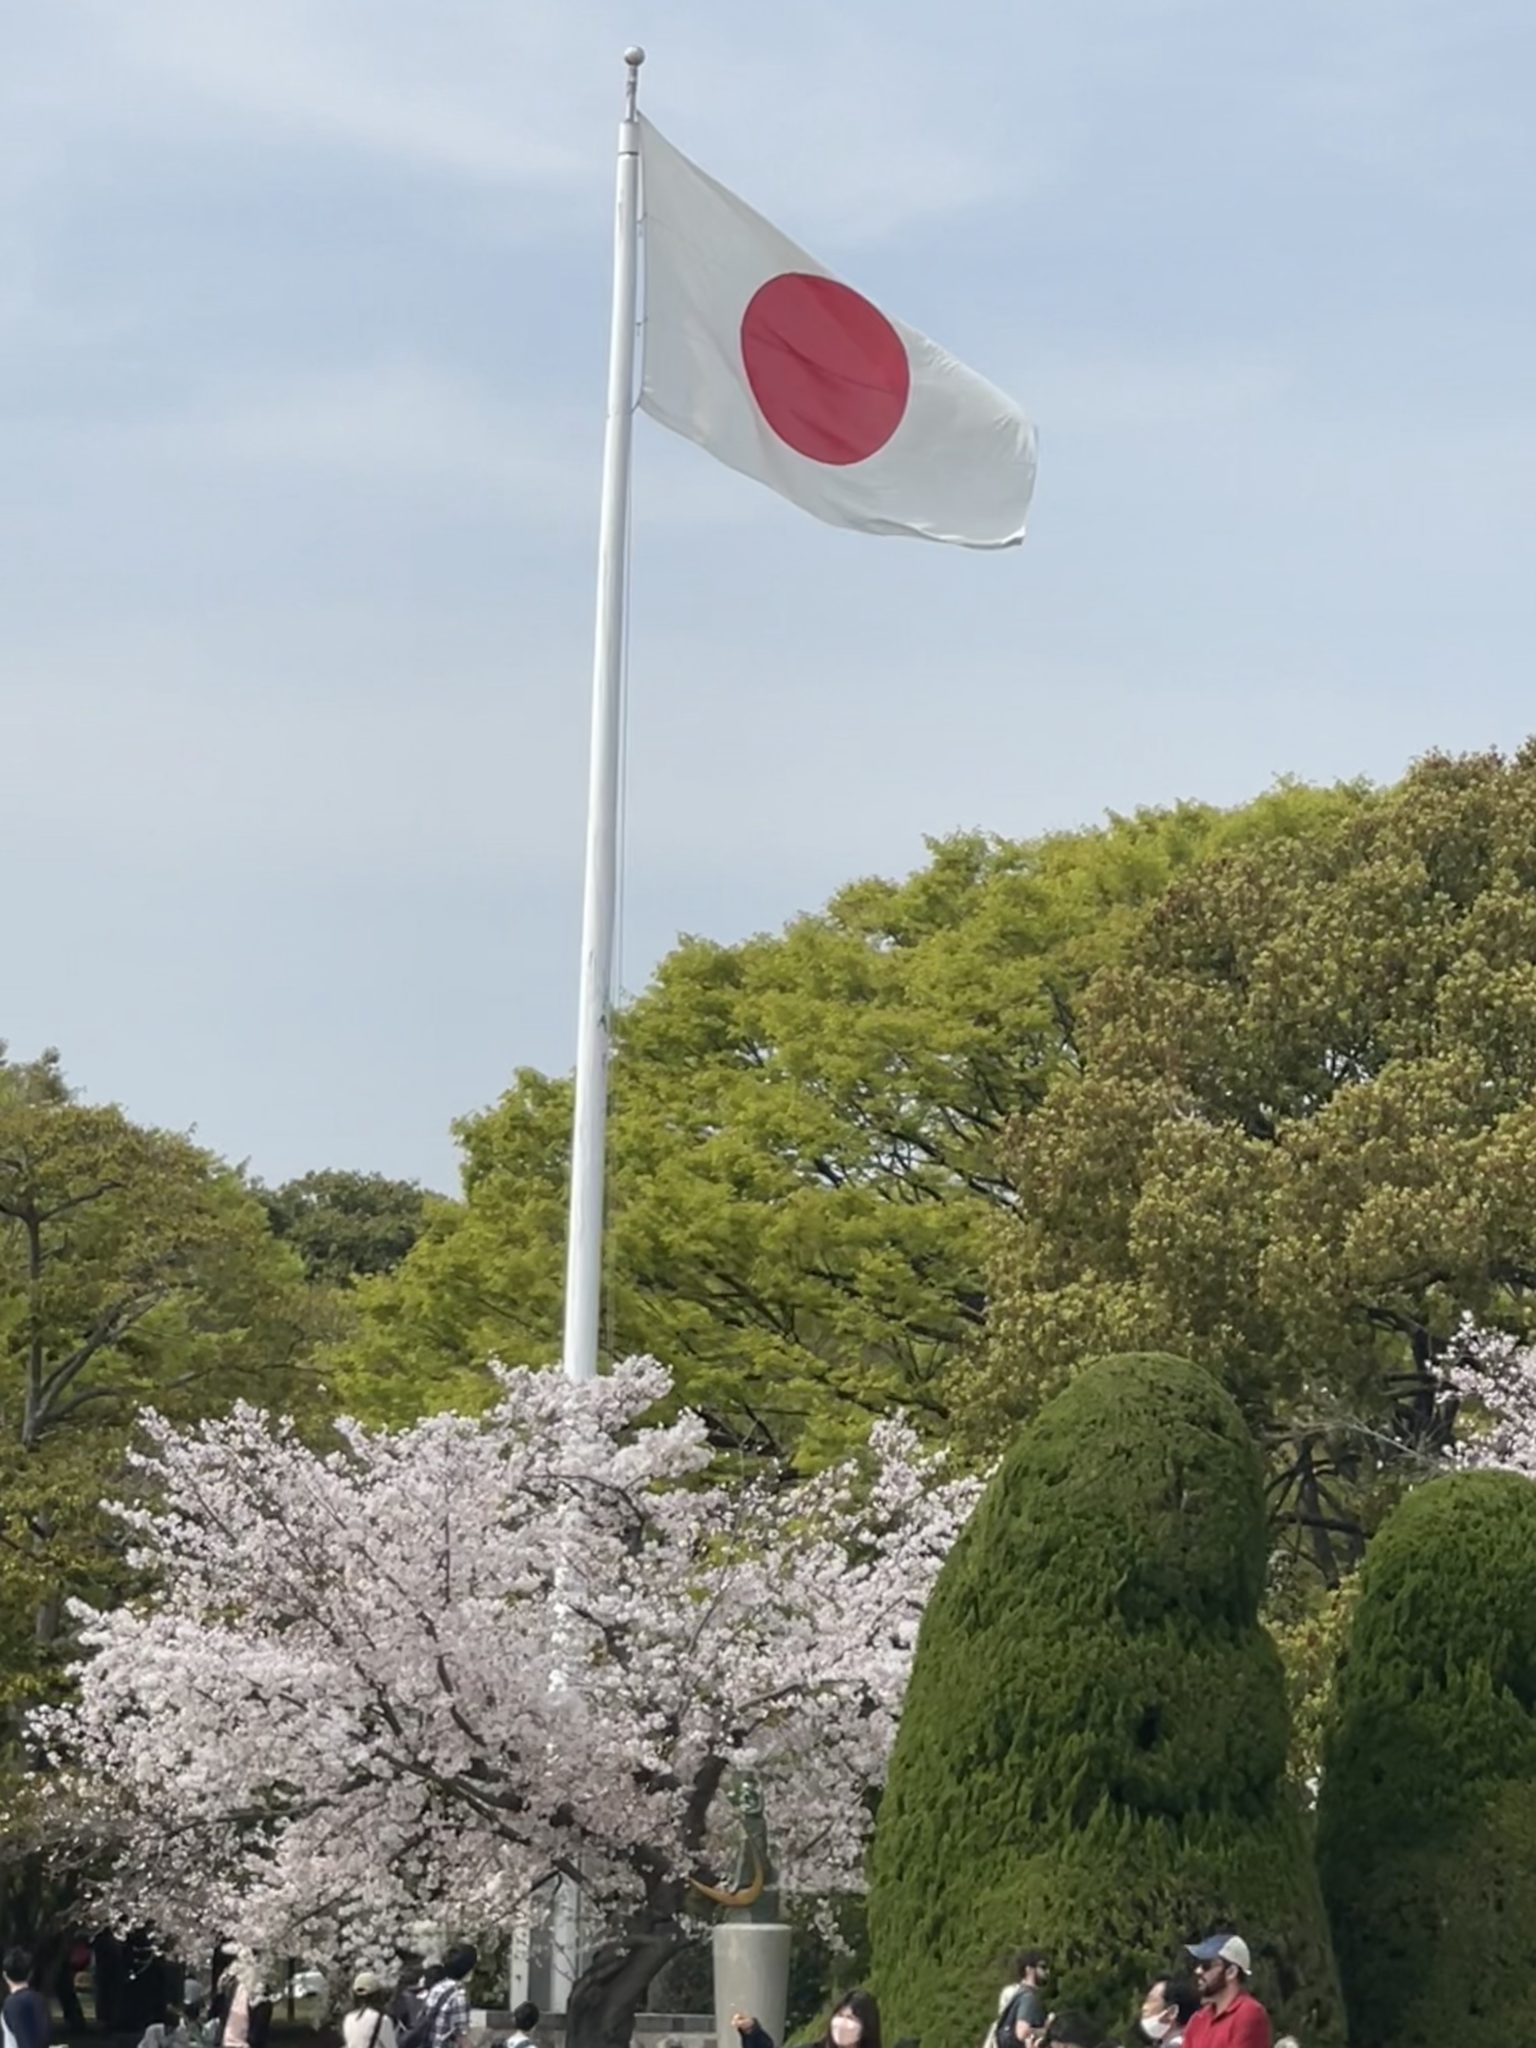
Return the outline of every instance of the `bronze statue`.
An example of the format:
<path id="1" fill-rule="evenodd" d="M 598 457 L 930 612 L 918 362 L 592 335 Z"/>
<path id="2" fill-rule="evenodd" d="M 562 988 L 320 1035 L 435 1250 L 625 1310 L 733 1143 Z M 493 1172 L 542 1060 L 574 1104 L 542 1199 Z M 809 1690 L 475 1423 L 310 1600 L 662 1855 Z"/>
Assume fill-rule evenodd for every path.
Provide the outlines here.
<path id="1" fill-rule="evenodd" d="M 717 1887 L 698 1880 L 690 1880 L 693 1889 L 722 1908 L 726 1919 L 761 1924 L 777 1923 L 780 1919 L 777 1878 L 769 1844 L 764 1804 L 760 1784 L 750 1773 L 734 1777 L 728 1796 L 741 1829 L 741 1840 L 734 1874 L 729 1887 Z"/>

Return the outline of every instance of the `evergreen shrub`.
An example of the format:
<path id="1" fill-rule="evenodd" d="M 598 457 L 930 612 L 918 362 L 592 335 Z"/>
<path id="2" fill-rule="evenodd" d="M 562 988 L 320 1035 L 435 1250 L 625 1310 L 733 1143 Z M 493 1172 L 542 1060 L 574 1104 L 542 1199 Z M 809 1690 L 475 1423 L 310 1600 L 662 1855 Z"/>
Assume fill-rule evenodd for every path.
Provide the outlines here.
<path id="1" fill-rule="evenodd" d="M 1318 1819 L 1318 1851 L 1354 2048 L 1503 2048 L 1536 2036 L 1536 1483 L 1513 1474 L 1466 1472 L 1440 1479 L 1411 1493 L 1383 1526 L 1368 1552 L 1338 1688 L 1336 1721 L 1325 1751 Z"/>
<path id="2" fill-rule="evenodd" d="M 941 2048 L 977 2042 L 994 2011 L 1003 1960 L 1019 1945 L 1040 1945 L 1054 1960 L 1053 2000 L 1086 2005 L 1114 2028 L 1129 2022 L 1149 1981 L 1169 1968 L 1183 1942 L 1221 1927 L 1241 1930 L 1255 1952 L 1257 1987 L 1277 2021 L 1300 2032 L 1310 2048 L 1341 2048 L 1341 2013 L 1306 1818 L 1286 1777 L 1287 1712 L 1280 1660 L 1258 1620 L 1268 1549 L 1260 1456 L 1235 1405 L 1208 1373 L 1174 1357 L 1132 1354 L 1090 1365 L 1016 1437 L 936 1585 L 925 1618 L 871 1855 L 869 1910 L 874 1976 L 893 2030 Z"/>

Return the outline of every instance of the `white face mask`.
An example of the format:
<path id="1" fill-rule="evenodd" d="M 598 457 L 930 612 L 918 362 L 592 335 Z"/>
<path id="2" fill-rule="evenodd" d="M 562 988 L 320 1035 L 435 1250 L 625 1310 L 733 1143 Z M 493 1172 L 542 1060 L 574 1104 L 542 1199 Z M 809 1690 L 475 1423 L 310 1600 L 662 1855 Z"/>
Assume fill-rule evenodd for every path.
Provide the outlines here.
<path id="1" fill-rule="evenodd" d="M 1149 2041 L 1160 2042 L 1170 2033 L 1172 2023 L 1167 2019 L 1150 2019 L 1143 2016 L 1138 2023 L 1142 2033 Z"/>
<path id="2" fill-rule="evenodd" d="M 838 2014 L 831 2019 L 830 2034 L 834 2048 L 858 2048 L 863 2032 L 862 2022 L 850 2015 Z"/>

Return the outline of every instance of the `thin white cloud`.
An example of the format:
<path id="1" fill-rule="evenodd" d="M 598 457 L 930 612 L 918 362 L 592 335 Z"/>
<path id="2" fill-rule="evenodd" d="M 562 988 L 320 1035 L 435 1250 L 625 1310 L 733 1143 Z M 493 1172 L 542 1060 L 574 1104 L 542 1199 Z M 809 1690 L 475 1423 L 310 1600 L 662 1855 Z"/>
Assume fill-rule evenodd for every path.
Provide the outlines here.
<path id="1" fill-rule="evenodd" d="M 536 407 L 509 402 L 461 374 L 421 363 L 386 362 L 225 391 L 189 409 L 167 430 L 148 426 L 135 430 L 186 461 L 377 483 L 413 490 L 428 486 L 519 498 L 541 521 L 590 516 L 593 425 L 552 406 Z"/>
<path id="2" fill-rule="evenodd" d="M 625 33 L 651 34 L 653 60 L 644 79 L 648 110 L 715 170 L 787 215 L 785 226 L 841 244 L 881 240 L 908 224 L 1038 188 L 1059 157 L 1063 96 L 1033 106 L 1023 122 L 1000 94 L 978 94 L 971 64 L 958 62 L 948 21 L 916 17 L 896 36 L 869 20 L 842 20 L 805 0 L 784 0 L 770 37 L 704 0 L 646 0 L 622 9 L 610 0 L 577 8 L 567 0 L 434 0 L 429 10 L 358 0 L 71 0 L 69 7 L 40 11 L 13 49 L 0 103 L 35 162 L 67 177 L 79 156 L 126 134 L 157 145 L 179 130 L 238 153 L 254 144 L 376 154 L 415 168 L 522 193 L 577 190 L 604 177 L 619 89 L 618 53 Z M 538 234 L 552 223 L 513 214 L 506 229 Z"/>
<path id="3" fill-rule="evenodd" d="M 1065 359 L 1056 352 L 1035 352 L 1031 362 L 1027 341 L 1020 341 L 1019 359 L 1030 362 L 1030 395 L 1055 432 L 1160 431 L 1174 426 L 1225 427 L 1238 419 L 1269 413 L 1285 400 L 1294 380 L 1285 366 L 1273 360 L 1214 357 L 1208 359 L 1107 352 L 1097 347 Z"/>
<path id="4" fill-rule="evenodd" d="M 311 619 L 307 646 L 302 621 L 292 616 L 284 644 L 241 648 L 195 619 L 182 627 L 58 645 L 34 657 L 14 653 L 7 669 L 5 757 L 0 763 L 0 794 L 11 838 L 48 837 L 68 815 L 74 852 L 109 860 L 129 845 L 135 867 L 208 881 L 216 874 L 323 863 L 339 873 L 383 869 L 402 859 L 424 868 L 541 867 L 553 832 L 578 804 L 584 674 L 579 658 L 571 663 L 569 688 L 553 691 L 554 658 L 538 644 L 444 629 L 431 656 L 419 643 L 397 651 L 387 641 L 399 618 L 352 616 Z M 534 696 L 542 699 L 537 737 L 523 709 Z M 318 687 L 327 655 L 342 686 Z M 69 764 L 46 776 L 38 763 Z"/>
<path id="5" fill-rule="evenodd" d="M 1529 150 L 1529 124 L 1515 120 L 1478 87 L 1492 54 L 1499 52 L 1518 76 L 1522 44 L 1528 57 L 1532 47 L 1530 10 L 1522 0 L 1478 0 L 1478 4 L 1448 9 L 1435 0 L 1375 0 L 1347 10 L 1327 9 L 1327 34 L 1298 38 L 1296 73 L 1281 93 L 1289 116 L 1303 115 L 1322 149 L 1394 180 L 1444 191 L 1449 183 L 1474 187 L 1487 176 L 1490 155 Z"/>
<path id="6" fill-rule="evenodd" d="M 509 546 L 522 531 L 566 531 L 576 543 L 595 533 L 600 485 L 601 404 L 520 400 L 457 367 L 405 359 L 261 378 L 224 379 L 123 416 L 14 422 L 8 430 L 11 451 L 22 469 L 90 475 L 108 489 L 119 479 L 139 498 L 158 480 L 174 491 L 191 478 L 230 490 L 232 506 L 246 483 L 258 479 L 281 493 L 336 492 L 343 525 L 354 520 L 361 538 L 382 505 L 407 503 L 426 519 L 445 506 L 506 517 Z M 688 527 L 749 526 L 771 516 L 774 501 L 764 492 L 643 419 L 637 423 L 634 471 L 637 521 L 646 537 Z"/>
<path id="7" fill-rule="evenodd" d="M 216 470 L 226 463 L 295 478 L 316 474 L 344 484 L 359 481 L 405 491 L 442 488 L 456 497 L 467 492 L 510 501 L 520 522 L 543 530 L 565 524 L 596 533 L 602 413 L 596 399 L 584 409 L 547 403 L 538 407 L 512 402 L 468 376 L 414 363 L 385 363 L 227 392 L 190 409 L 171 429 L 134 429 L 163 451 Z M 648 530 L 691 525 L 750 524 L 768 502 L 764 494 L 650 423 L 637 421 L 634 489 Z"/>
<path id="8" fill-rule="evenodd" d="M 435 0 L 431 12 L 344 0 L 264 0 L 213 6 L 208 0 L 78 0 L 32 32 L 27 97 L 35 107 L 86 127 L 152 131 L 170 121 L 260 130 L 270 142 L 301 135 L 335 147 L 381 152 L 424 167 L 497 182 L 568 182 L 580 163 L 559 98 L 520 89 L 560 13 L 534 4 L 512 11 Z"/>

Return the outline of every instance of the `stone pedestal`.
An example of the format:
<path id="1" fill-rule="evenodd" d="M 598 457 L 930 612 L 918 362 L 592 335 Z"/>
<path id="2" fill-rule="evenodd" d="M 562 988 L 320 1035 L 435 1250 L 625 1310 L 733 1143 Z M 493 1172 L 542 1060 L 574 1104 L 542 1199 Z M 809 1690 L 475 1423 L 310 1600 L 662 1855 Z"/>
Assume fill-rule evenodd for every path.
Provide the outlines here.
<path id="1" fill-rule="evenodd" d="M 756 2018 L 777 2045 L 783 2048 L 792 1928 L 786 1925 L 728 1921 L 717 1924 L 712 1933 L 714 1996 L 718 2048 L 737 2048 L 738 2037 L 730 2024 L 733 2013 L 740 2012 Z"/>

